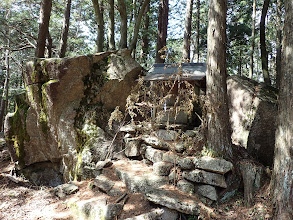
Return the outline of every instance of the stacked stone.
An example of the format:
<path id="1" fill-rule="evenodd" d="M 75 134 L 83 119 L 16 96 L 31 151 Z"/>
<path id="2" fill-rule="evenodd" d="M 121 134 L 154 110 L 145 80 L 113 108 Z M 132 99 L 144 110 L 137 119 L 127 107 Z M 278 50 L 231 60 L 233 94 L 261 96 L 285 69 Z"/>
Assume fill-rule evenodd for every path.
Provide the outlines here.
<path id="1" fill-rule="evenodd" d="M 232 170 L 233 166 L 231 162 L 225 160 L 220 158 L 214 158 L 206 156 L 200 157 L 184 157 L 180 155 L 184 150 L 184 144 L 176 141 L 178 134 L 176 131 L 166 130 L 159 130 L 153 135 L 141 135 L 141 137 L 133 137 L 137 130 L 136 126 L 129 126 L 127 127 L 122 127 L 121 131 L 127 132 L 124 139 L 125 141 L 125 155 L 130 158 L 140 156 L 149 164 L 153 166 L 153 173 L 158 176 L 168 176 L 170 184 L 175 181 L 178 189 L 186 193 L 199 195 L 203 197 L 206 202 L 218 200 L 218 192 L 228 187 L 225 178 L 225 174 Z M 184 133 L 191 136 L 195 133 L 191 130 Z M 180 177 L 176 176 L 176 173 L 181 173 Z M 172 147 L 173 151 L 170 150 Z"/>

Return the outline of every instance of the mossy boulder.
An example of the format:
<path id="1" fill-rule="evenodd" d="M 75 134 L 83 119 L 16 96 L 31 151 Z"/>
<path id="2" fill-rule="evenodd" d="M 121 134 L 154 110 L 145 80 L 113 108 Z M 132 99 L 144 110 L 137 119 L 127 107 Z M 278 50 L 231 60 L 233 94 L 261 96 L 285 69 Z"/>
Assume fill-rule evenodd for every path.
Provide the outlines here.
<path id="1" fill-rule="evenodd" d="M 82 167 L 90 167 L 100 160 L 104 160 L 111 142 L 111 136 L 103 131 L 109 131 L 108 120 L 113 110 L 118 106 L 123 110 L 126 103 L 126 99 L 143 69 L 137 62 L 132 59 L 129 50 L 120 50 L 122 51 L 106 52 L 92 55 L 63 58 L 37 59 L 27 63 L 24 79 L 27 93 L 21 97 L 26 105 L 19 104 L 14 114 L 8 114 L 6 122 L 6 139 L 10 144 L 12 154 L 17 155 L 11 158 L 23 167 L 40 162 L 46 162 L 60 163 L 60 169 L 66 181 L 83 176 Z M 87 162 L 82 161 L 86 152 L 90 154 Z"/>

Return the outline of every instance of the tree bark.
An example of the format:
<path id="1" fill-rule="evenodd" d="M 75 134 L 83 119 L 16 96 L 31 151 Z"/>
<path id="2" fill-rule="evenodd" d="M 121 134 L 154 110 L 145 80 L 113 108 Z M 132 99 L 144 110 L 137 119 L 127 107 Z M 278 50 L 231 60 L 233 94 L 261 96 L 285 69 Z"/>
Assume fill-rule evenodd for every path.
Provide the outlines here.
<path id="1" fill-rule="evenodd" d="M 40 19 L 38 36 L 36 52 L 35 51 L 35 56 L 38 58 L 43 58 L 45 55 L 46 41 L 49 28 L 49 24 L 51 12 L 52 4 L 52 0 L 43 0 L 41 4 L 40 15 Z"/>
<path id="2" fill-rule="evenodd" d="M 142 60 L 142 63 L 146 63 L 147 61 L 147 55 L 149 52 L 149 34 L 150 18 L 148 12 L 149 14 L 150 8 L 150 2 L 145 9 L 145 14 L 143 30 L 142 43 L 142 52 L 141 56 Z"/>
<path id="3" fill-rule="evenodd" d="M 98 26 L 98 30 L 97 45 L 97 52 L 101 52 L 103 51 L 104 37 L 104 27 L 103 10 L 103 2 L 102 0 L 100 4 L 99 1 L 100 0 L 92 0 L 94 8 L 95 14 L 95 18 Z"/>
<path id="4" fill-rule="evenodd" d="M 0 131 L 2 131 L 3 124 L 5 112 L 5 109 L 7 109 L 9 88 L 10 70 L 10 65 L 9 58 L 10 54 L 9 53 L 9 49 L 7 49 L 5 53 L 5 62 L 6 76 L 4 85 L 3 92 L 0 105 Z M 9 46 L 9 43 L 8 44 Z"/>
<path id="5" fill-rule="evenodd" d="M 108 31 L 108 35 L 109 49 L 111 50 L 115 50 L 115 35 L 114 30 L 115 32 L 114 20 L 115 22 L 114 17 L 114 0 L 109 0 L 109 18 Z"/>
<path id="6" fill-rule="evenodd" d="M 69 29 L 70 16 L 71 6 L 71 0 L 66 0 L 66 7 L 64 12 L 64 16 L 62 32 L 61 36 L 60 43 L 59 57 L 61 58 L 65 57 L 66 50 L 67 44 L 68 35 Z"/>
<path id="7" fill-rule="evenodd" d="M 197 32 L 196 38 L 196 42 L 197 48 L 196 46 L 197 52 L 197 62 L 200 62 L 200 0 L 198 0 L 197 3 L 197 24 L 196 28 Z"/>
<path id="8" fill-rule="evenodd" d="M 151 0 L 145 0 L 140 10 L 137 19 L 136 17 L 135 23 L 134 32 L 132 40 L 130 44 L 129 50 L 131 51 L 135 49 L 136 47 L 137 40 L 139 31 L 142 18 L 142 17 L 145 12 L 145 10 L 150 1 Z"/>
<path id="9" fill-rule="evenodd" d="M 118 8 L 120 15 L 121 20 L 120 33 L 120 42 L 119 47 L 120 49 L 127 48 L 127 14 L 125 2 L 124 0 L 118 0 Z"/>
<path id="10" fill-rule="evenodd" d="M 266 48 L 266 44 L 265 27 L 265 22 L 270 0 L 264 0 L 264 4 L 263 5 L 261 18 L 260 25 L 260 46 L 261 52 L 262 68 L 264 80 L 265 83 L 269 85 L 271 84 L 271 82 L 268 69 L 268 56 Z"/>
<path id="11" fill-rule="evenodd" d="M 253 79 L 254 65 L 254 58 L 255 42 L 255 25 L 256 9 L 256 0 L 253 0 L 253 5 L 252 22 L 252 27 L 251 44 L 250 65 L 249 78 Z"/>
<path id="12" fill-rule="evenodd" d="M 276 87 L 279 88 L 280 88 L 281 69 L 281 58 L 282 40 L 282 18 L 281 20 L 282 12 L 282 0 L 277 0 L 277 9 L 276 7 L 277 14 L 277 18 L 276 16 L 278 26 L 277 29 L 277 36 L 276 45 L 277 43 L 276 50 Z"/>
<path id="13" fill-rule="evenodd" d="M 293 103 L 293 53 L 292 49 L 293 47 L 293 0 L 285 1 L 285 16 L 283 34 L 282 63 L 282 72 L 280 84 L 279 100 L 278 125 L 276 133 L 275 155 L 272 182 L 272 187 L 273 203 L 275 208 L 274 213 L 274 219 L 293 219 L 293 153 L 292 149 L 293 143 L 293 113 L 292 109 Z"/>
<path id="14" fill-rule="evenodd" d="M 190 50 L 191 36 L 191 32 L 192 14 L 193 4 L 193 0 L 187 0 L 186 11 L 185 21 L 184 32 L 183 49 L 183 61 L 186 62 L 190 62 Z"/>
<path id="15" fill-rule="evenodd" d="M 208 148 L 213 150 L 224 157 L 229 160 L 233 159 L 231 136 L 231 129 L 229 121 L 229 115 L 227 101 L 226 68 L 226 22 L 227 0 L 209 0 L 209 15 L 208 36 L 207 40 L 208 44 L 207 65 L 207 76 L 206 78 L 207 88 L 206 92 L 207 96 L 207 121 L 208 131 L 207 136 L 208 144 Z"/>
<path id="16" fill-rule="evenodd" d="M 161 55 L 162 55 L 160 52 L 161 49 L 166 46 L 167 34 L 168 21 L 169 5 L 169 1 L 167 0 L 160 0 L 159 4 L 158 21 L 158 34 L 157 38 L 156 57 L 155 62 L 158 63 L 163 63 L 165 62 L 165 58 L 162 58 Z"/>

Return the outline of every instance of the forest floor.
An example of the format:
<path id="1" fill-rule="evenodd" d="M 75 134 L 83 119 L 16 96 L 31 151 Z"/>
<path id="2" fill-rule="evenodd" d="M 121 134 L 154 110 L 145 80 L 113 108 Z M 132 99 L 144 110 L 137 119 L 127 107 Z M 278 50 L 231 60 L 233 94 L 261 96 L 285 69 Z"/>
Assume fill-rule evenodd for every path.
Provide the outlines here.
<path id="1" fill-rule="evenodd" d="M 97 190 L 91 190 L 88 185 L 94 181 L 90 180 L 74 183 L 79 186 L 79 191 L 62 199 L 59 198 L 52 193 L 52 187 L 38 186 L 34 185 L 23 178 L 19 177 L 11 177 L 10 172 L 13 168 L 13 163 L 11 162 L 7 148 L 0 143 L 0 219 L 5 220 L 12 220 L 17 219 L 26 220 L 32 220 L 36 219 L 41 220 L 78 220 L 78 217 L 71 213 L 67 205 L 68 202 L 75 200 L 83 200 L 94 197 L 99 198 L 105 197 L 107 201 L 112 200 L 114 201 L 118 198 L 107 198 L 107 195 Z M 267 182 L 257 193 L 254 198 L 254 205 L 250 207 L 246 207 L 244 202 L 243 193 L 239 192 L 231 199 L 225 203 L 214 205 L 212 208 L 217 219 L 252 219 L 259 220 L 272 218 L 272 207 L 269 192 L 269 185 Z M 122 212 L 117 219 L 123 219 L 136 216 L 140 214 L 148 212 L 155 207 L 146 200 L 142 194 L 137 193 L 135 194 L 128 192 L 125 186 L 117 177 L 113 175 L 114 171 L 109 167 L 107 172 L 110 177 L 120 188 L 121 192 L 127 192 L 129 198 L 125 204 Z M 207 219 L 207 217 L 196 217 L 183 215 L 179 219 Z"/>

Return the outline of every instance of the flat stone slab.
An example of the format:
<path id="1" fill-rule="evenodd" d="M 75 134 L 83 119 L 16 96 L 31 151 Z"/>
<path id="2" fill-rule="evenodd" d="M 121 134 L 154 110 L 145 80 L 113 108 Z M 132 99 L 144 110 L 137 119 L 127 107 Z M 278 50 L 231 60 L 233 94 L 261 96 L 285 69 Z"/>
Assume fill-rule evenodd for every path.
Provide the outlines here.
<path id="1" fill-rule="evenodd" d="M 141 152 L 140 150 L 141 146 L 141 139 L 137 138 L 125 138 L 125 155 L 128 157 L 133 157 L 140 156 Z"/>
<path id="2" fill-rule="evenodd" d="M 202 169 L 204 170 L 222 174 L 224 174 L 232 170 L 233 166 L 234 165 L 230 162 L 220 158 L 214 158 L 206 156 L 198 158 L 194 158 L 193 163 L 194 161 L 195 168 Z"/>
<path id="3" fill-rule="evenodd" d="M 163 209 L 156 209 L 150 212 L 146 213 L 130 218 L 124 219 L 125 220 L 152 220 L 157 219 L 161 216 L 163 215 L 164 211 Z"/>
<path id="4" fill-rule="evenodd" d="M 163 185 L 168 184 L 168 177 L 162 176 L 154 175 L 152 167 L 138 161 L 129 161 L 121 160 L 114 163 L 115 171 L 117 175 L 126 185 L 129 190 L 134 193 L 145 193 L 149 191 L 159 187 Z"/>
<path id="5" fill-rule="evenodd" d="M 153 171 L 156 175 L 163 176 L 168 176 L 170 173 L 171 168 L 175 165 L 173 163 L 165 162 L 157 162 L 153 164 Z"/>
<path id="6" fill-rule="evenodd" d="M 153 163 L 160 162 L 163 160 L 163 155 L 164 151 L 152 148 L 151 146 L 147 146 L 145 153 L 145 157 L 149 160 L 153 162 Z"/>
<path id="7" fill-rule="evenodd" d="M 156 130 L 155 134 L 158 138 L 163 140 L 166 141 L 175 141 L 178 135 L 178 133 L 176 131 L 172 130 L 167 130 L 161 129 L 157 131 Z"/>
<path id="8" fill-rule="evenodd" d="M 102 175 L 97 176 L 94 180 L 94 185 L 100 190 L 105 193 L 107 193 L 112 189 L 115 184 L 114 182 L 110 180 L 106 177 Z"/>
<path id="9" fill-rule="evenodd" d="M 177 211 L 183 213 L 193 215 L 199 215 L 201 206 L 200 206 L 197 198 L 193 196 L 186 194 L 171 186 L 165 186 L 161 188 L 153 190 L 145 195 L 146 199 L 156 204 L 158 204 Z"/>
<path id="10" fill-rule="evenodd" d="M 195 187 L 197 193 L 205 197 L 214 201 L 217 201 L 218 199 L 217 191 L 216 191 L 215 187 L 214 187 L 210 185 L 199 185 Z"/>
<path id="11" fill-rule="evenodd" d="M 67 195 L 73 194 L 77 192 L 79 190 L 78 186 L 75 185 L 71 183 L 65 183 L 67 184 L 63 184 L 58 186 L 54 188 L 55 195 L 59 197 L 59 198 L 63 198 Z"/>
<path id="12" fill-rule="evenodd" d="M 227 188 L 227 185 L 224 176 L 220 174 L 208 172 L 203 170 L 196 169 L 192 171 L 184 171 L 182 175 L 184 178 L 193 182 L 209 184 L 209 185 L 218 186 L 223 188 Z"/>
<path id="13" fill-rule="evenodd" d="M 195 168 L 193 161 L 193 157 L 186 157 L 178 159 L 178 165 L 181 169 L 186 170 L 191 170 Z"/>
<path id="14" fill-rule="evenodd" d="M 169 150 L 169 145 L 165 142 L 164 141 L 159 139 L 158 137 L 149 135 L 143 135 L 142 138 L 143 141 L 147 144 L 153 147 L 158 149 Z"/>

